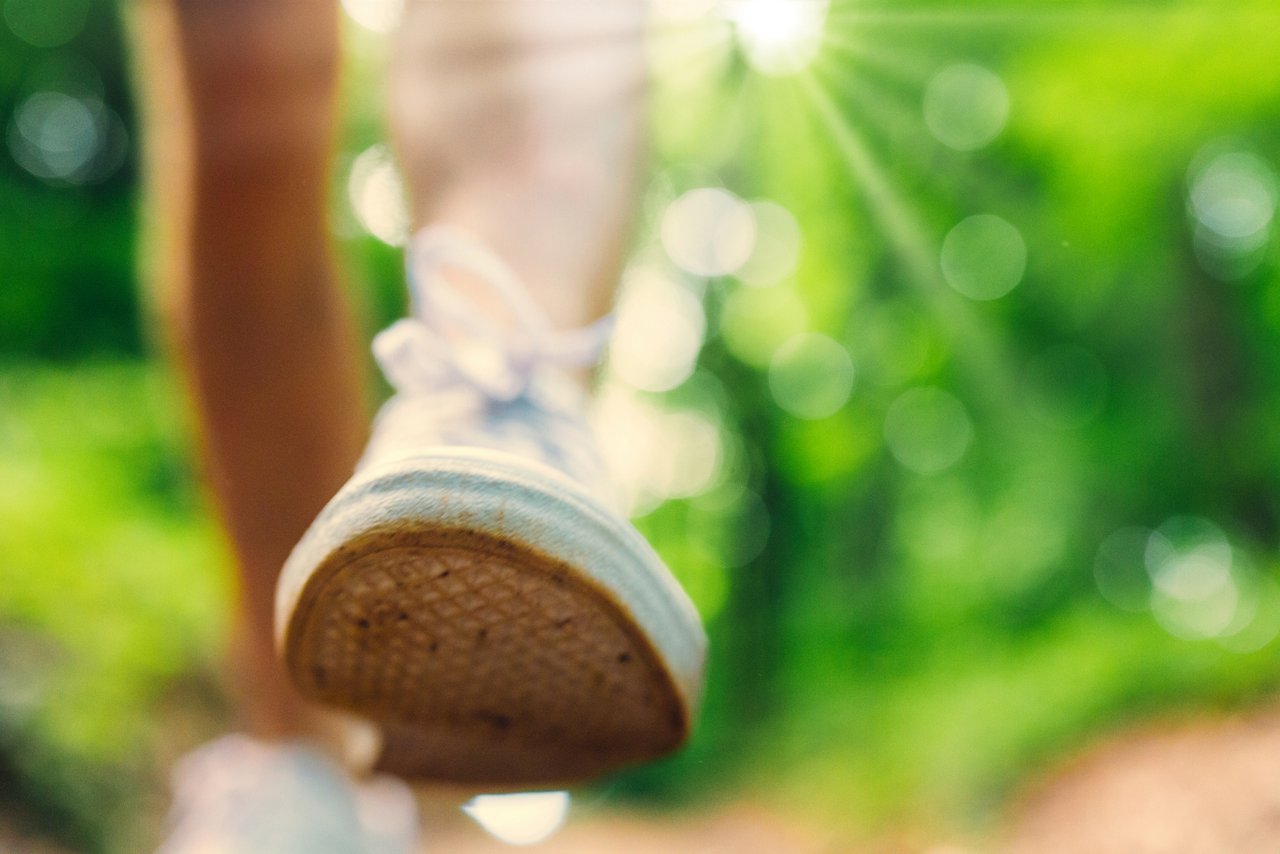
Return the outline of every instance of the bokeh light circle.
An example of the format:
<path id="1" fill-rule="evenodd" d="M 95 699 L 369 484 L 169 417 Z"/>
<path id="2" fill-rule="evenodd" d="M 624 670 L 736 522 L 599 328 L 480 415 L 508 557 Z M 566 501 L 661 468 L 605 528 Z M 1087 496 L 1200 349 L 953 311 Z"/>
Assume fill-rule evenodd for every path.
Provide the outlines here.
<path id="1" fill-rule="evenodd" d="M 1209 145 L 1194 160 L 1188 174 L 1188 212 L 1194 224 L 1194 246 L 1197 257 L 1205 271 L 1223 281 L 1239 280 L 1256 270 L 1263 262 L 1274 231 L 1277 206 L 1280 202 L 1280 179 L 1270 164 L 1255 153 L 1222 143 Z"/>
<path id="2" fill-rule="evenodd" d="M 756 238 L 753 252 L 737 272 L 738 278 L 748 284 L 759 286 L 773 285 L 786 279 L 795 271 L 801 250 L 802 238 L 800 228 L 794 216 L 783 206 L 767 200 L 759 200 L 751 203 L 756 225 Z"/>
<path id="3" fill-rule="evenodd" d="M 1150 535 L 1145 553 L 1145 563 L 1153 585 L 1151 608 L 1158 622 L 1173 636 L 1190 640 L 1215 638 L 1230 634 L 1242 605 L 1246 604 L 1235 572 L 1233 547 L 1220 528 L 1208 520 L 1192 516 L 1180 516 L 1169 519 Z"/>
<path id="4" fill-rule="evenodd" d="M 756 222 L 751 206 L 726 189 L 715 187 L 705 187 L 689 191 L 672 202 L 663 214 L 660 230 L 662 243 L 672 261 L 685 271 L 698 276 L 712 277 L 732 274 L 746 262 L 753 252 L 756 238 Z"/>
<path id="5" fill-rule="evenodd" d="M 1192 211 L 1198 221 L 1224 239 L 1243 240 L 1252 238 L 1269 226 L 1274 218 L 1277 202 L 1277 179 L 1272 167 L 1254 153 L 1244 151 L 1229 151 L 1218 155 L 1196 168 L 1192 177 L 1189 200 Z"/>
<path id="6" fill-rule="evenodd" d="M 949 66 L 937 73 L 927 85 L 923 102 L 923 113 L 926 124 L 935 137 L 950 148 L 962 151 L 972 151 L 988 145 L 1002 132 L 1008 119 L 1010 104 L 1008 92 L 1003 80 L 990 70 L 975 64 L 966 63 Z"/>
<path id="7" fill-rule="evenodd" d="M 781 346 L 771 361 L 768 370 L 769 387 L 776 404 L 785 411 L 800 418 L 815 420 L 827 417 L 838 411 L 848 400 L 854 385 L 855 369 L 848 351 L 836 341 L 820 333 L 805 333 L 794 337 Z"/>
<path id="8" fill-rule="evenodd" d="M 348 197 L 357 220 L 366 231 L 383 242 L 393 246 L 403 246 L 407 239 L 409 228 L 409 216 L 402 177 L 390 151 L 385 145 L 376 144 L 358 155 L 352 164 L 348 181 Z"/>
<path id="9" fill-rule="evenodd" d="M 615 314 L 616 324 L 609 348 L 608 366 L 612 373 L 635 388 L 653 392 L 667 391 L 681 385 L 692 373 L 705 336 L 706 321 L 701 302 L 689 289 L 658 270 L 640 266 L 628 272 L 624 279 Z"/>
<path id="10" fill-rule="evenodd" d="M 884 431 L 887 445 L 894 458 L 907 469 L 922 474 L 937 474 L 954 466 L 967 452 L 974 435 L 973 424 L 964 406 L 953 394 L 936 387 L 917 387 L 904 392 L 889 408 L 885 418 Z"/>
<path id="11" fill-rule="evenodd" d="M 119 116 L 95 96 L 81 96 L 59 91 L 39 91 L 29 96 L 18 106 L 8 133 L 8 147 L 15 161 L 30 174 L 53 184 L 83 184 L 103 180 L 115 172 L 123 162 L 127 149 L 127 133 Z"/>
<path id="12" fill-rule="evenodd" d="M 720 331 L 729 352 L 741 362 L 760 368 L 767 367 L 780 345 L 808 329 L 808 311 L 803 301 L 794 288 L 785 285 L 763 288 L 743 288 L 732 291 L 725 300 L 720 316 Z"/>
<path id="13" fill-rule="evenodd" d="M 1027 245 L 1018 229 L 1000 217 L 988 213 L 969 217 L 955 226 L 944 240 L 941 255 L 941 267 L 946 281 L 958 292 L 974 300 L 987 301 L 1003 297 L 1019 285 L 1025 273 L 1027 262 Z"/>
<path id="14" fill-rule="evenodd" d="M 628 515 L 641 516 L 650 512 L 665 500 L 694 497 L 714 487 L 723 474 L 725 455 L 718 416 L 699 409 L 666 409 L 619 383 L 608 383 L 596 397 L 590 411 L 590 422 L 599 444 L 601 455 L 617 493 L 617 503 Z"/>

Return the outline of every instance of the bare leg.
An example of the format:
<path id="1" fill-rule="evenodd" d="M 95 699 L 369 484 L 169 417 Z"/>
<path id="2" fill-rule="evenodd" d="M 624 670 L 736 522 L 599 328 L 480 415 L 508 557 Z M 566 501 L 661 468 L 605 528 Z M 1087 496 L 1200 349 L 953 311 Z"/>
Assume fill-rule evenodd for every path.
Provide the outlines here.
<path id="1" fill-rule="evenodd" d="M 210 481 L 240 566 L 244 606 L 238 651 L 249 726 L 263 736 L 298 731 L 302 705 L 286 684 L 272 650 L 272 607 L 277 570 L 303 530 L 351 471 L 366 428 L 353 335 L 325 248 L 325 196 L 337 58 L 336 14 L 331 0 L 260 0 L 256 2 L 161 0 L 136 6 L 150 122 L 149 174 L 157 291 L 197 405 Z M 514 266 L 558 325 L 573 326 L 597 316 L 608 303 L 623 258 L 639 172 L 643 85 L 642 2 L 578 3 L 410 0 L 393 69 L 392 110 L 396 143 L 408 177 L 415 225 L 444 222 L 468 228 Z"/>
<path id="2" fill-rule="evenodd" d="M 152 272 L 157 298 L 188 383 L 199 420 L 207 475 L 238 564 L 241 601 L 235 652 L 247 726 L 261 736 L 299 732 L 303 707 L 284 677 L 273 649 L 272 618 L 275 582 L 281 564 L 311 519 L 350 473 L 367 429 L 353 326 L 337 285 L 326 239 L 326 188 L 335 110 L 334 89 L 338 60 L 336 5 L 330 0 L 153 0 L 133 6 L 148 121 L 147 160 Z"/>
<path id="3" fill-rule="evenodd" d="M 642 158 L 644 60 L 642 36 L 644 0 L 599 0 L 592 2 L 473 0 L 469 2 L 409 0 L 392 69 L 391 112 L 395 143 L 406 174 L 416 226 L 443 222 L 468 229 L 513 266 L 559 326 L 577 326 L 601 314 L 610 301 L 627 245 Z"/>
<path id="4" fill-rule="evenodd" d="M 436 279 L 418 282 L 423 310 L 418 322 L 399 323 L 377 344 L 397 394 L 379 416 L 378 438 L 392 447 L 335 497 L 334 511 L 311 526 L 282 577 L 283 654 L 291 676 L 309 697 L 368 718 L 383 737 L 378 767 L 388 772 L 483 785 L 533 785 L 587 777 L 675 750 L 687 739 L 699 689 L 705 640 L 695 612 L 657 555 L 595 494 L 589 436 L 542 369 L 557 364 L 589 336 L 558 343 L 530 318 L 517 318 L 510 346 Z M 445 224 L 466 229 L 513 268 L 554 323 L 566 328 L 592 319 L 609 299 L 621 265 L 637 182 L 641 118 L 643 8 L 639 0 L 411 0 L 406 12 L 392 75 L 393 126 L 417 225 Z M 483 251 L 469 254 L 437 255 L 445 265 L 478 258 L 475 294 L 481 310 L 536 313 Z"/>
<path id="5" fill-rule="evenodd" d="M 673 751 L 688 736 L 705 643 L 695 613 L 653 551 L 594 493 L 590 441 L 582 424 L 522 382 L 557 360 L 542 350 L 542 331 L 514 326 L 510 353 L 481 319 L 457 310 L 443 281 L 431 278 L 416 283 L 423 295 L 421 323 L 400 323 L 378 345 L 398 393 L 380 415 L 373 464 L 337 498 L 336 511 L 312 528 L 282 582 L 290 617 L 283 650 L 291 674 L 308 694 L 376 721 L 385 741 L 377 767 L 390 772 L 478 785 L 529 786 L 589 777 Z M 643 85 L 642 4 L 636 0 L 413 0 L 407 7 L 392 73 L 392 121 L 416 225 L 460 226 L 510 265 L 554 324 L 569 328 L 593 319 L 610 299 L 623 257 L 638 177 Z M 472 295 L 482 311 L 513 312 L 528 308 L 501 274 L 490 277 L 480 262 Z M 512 357 L 510 385 L 493 385 L 466 360 L 472 342 Z M 439 350 L 441 336 L 457 349 Z"/>

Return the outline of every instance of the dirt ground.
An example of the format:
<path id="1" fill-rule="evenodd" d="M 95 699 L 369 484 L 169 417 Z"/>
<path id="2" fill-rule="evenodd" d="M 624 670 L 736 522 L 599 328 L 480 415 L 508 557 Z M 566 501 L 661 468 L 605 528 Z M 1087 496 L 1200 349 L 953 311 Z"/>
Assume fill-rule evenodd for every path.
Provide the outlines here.
<path id="1" fill-rule="evenodd" d="M 1010 803 L 1003 831 L 997 839 L 923 842 L 899 839 L 857 844 L 835 838 L 828 831 L 791 823 L 759 805 L 742 804 L 710 814 L 673 819 L 609 813 L 576 818 L 552 840 L 533 849 L 562 854 L 686 854 L 896 854 L 915 851 L 919 854 L 1280 854 L 1280 708 L 1243 716 L 1144 725 L 1110 737 L 1024 787 L 1023 794 Z M 435 837 L 425 840 L 427 851 L 490 854 L 512 851 L 471 825 L 437 816 Z"/>
<path id="2" fill-rule="evenodd" d="M 757 806 L 741 804 L 714 813 L 685 817 L 652 817 L 639 814 L 604 812 L 588 817 L 575 817 L 549 841 L 522 850 L 552 854 L 794 854 L 823 854 L 845 850 L 838 842 L 812 830 L 790 823 Z M 422 852 L 448 852 L 452 854 L 511 854 L 519 850 L 489 837 L 473 823 L 426 816 Z"/>
<path id="3" fill-rule="evenodd" d="M 1024 787 L 1022 795 L 1011 801 L 999 839 L 924 842 L 912 831 L 893 839 L 856 843 L 836 837 L 831 830 L 799 824 L 760 804 L 739 803 L 705 813 L 655 816 L 576 806 L 574 818 L 551 840 L 524 850 L 554 854 L 909 854 L 1280 854 L 1280 708 L 1240 716 L 1144 725 L 1110 737 Z M 509 854 L 515 849 L 488 836 L 447 799 L 428 799 L 423 806 L 423 851 L 465 854 Z M 65 850 L 22 834 L 0 819 L 0 851 L 63 854 Z"/>
<path id="4" fill-rule="evenodd" d="M 1008 854 L 1265 854 L 1280 852 L 1280 709 L 1240 717 L 1152 726 L 1116 737 L 1088 751 L 1030 789 L 1028 794 L 1012 807 L 1009 835 L 1000 849 Z"/>

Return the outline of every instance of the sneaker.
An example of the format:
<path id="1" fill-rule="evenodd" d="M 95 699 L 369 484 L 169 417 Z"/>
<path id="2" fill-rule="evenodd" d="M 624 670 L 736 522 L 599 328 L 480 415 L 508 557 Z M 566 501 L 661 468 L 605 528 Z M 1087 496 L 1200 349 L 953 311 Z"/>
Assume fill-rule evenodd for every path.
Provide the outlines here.
<path id="1" fill-rule="evenodd" d="M 697 613 L 660 558 L 614 506 L 583 412 L 585 401 L 565 371 L 596 362 L 608 332 L 605 324 L 557 334 L 510 269 L 478 243 L 456 231 L 438 227 L 421 232 L 411 244 L 408 266 L 415 310 L 375 339 L 374 353 L 396 393 L 377 415 L 371 442 L 355 474 L 320 514 L 285 564 L 277 593 L 277 636 L 288 671 L 302 694 L 317 702 L 375 722 L 384 740 L 377 768 L 404 776 L 505 788 L 575 782 L 669 753 L 686 742 L 700 694 L 706 641 Z M 449 278 L 459 272 L 486 289 L 508 313 L 505 323 L 468 301 Z"/>
<path id="2" fill-rule="evenodd" d="M 300 743 L 274 745 L 233 734 L 201 747 L 181 759 L 173 771 L 174 801 L 170 815 L 171 833 L 158 849 L 158 854 L 192 854 L 217 851 L 227 854 L 410 854 L 417 849 L 417 809 L 411 792 L 399 781 L 386 777 L 355 785 L 323 754 Z"/>

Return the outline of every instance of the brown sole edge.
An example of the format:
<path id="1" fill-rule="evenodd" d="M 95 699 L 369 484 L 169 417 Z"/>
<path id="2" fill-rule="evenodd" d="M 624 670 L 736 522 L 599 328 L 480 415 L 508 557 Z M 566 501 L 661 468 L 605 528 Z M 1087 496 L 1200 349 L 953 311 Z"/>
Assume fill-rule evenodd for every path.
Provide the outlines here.
<path id="1" fill-rule="evenodd" d="M 401 776 L 503 788 L 581 781 L 674 751 L 688 738 L 690 714 L 656 650 L 620 603 L 575 568 L 523 545 L 480 532 L 402 522 L 368 530 L 328 554 L 311 572 L 289 619 L 283 650 L 289 673 L 304 696 L 373 721 L 382 728 L 384 744 L 378 768 Z"/>

